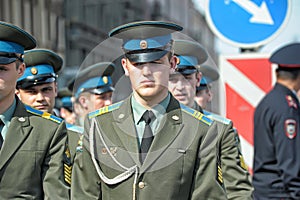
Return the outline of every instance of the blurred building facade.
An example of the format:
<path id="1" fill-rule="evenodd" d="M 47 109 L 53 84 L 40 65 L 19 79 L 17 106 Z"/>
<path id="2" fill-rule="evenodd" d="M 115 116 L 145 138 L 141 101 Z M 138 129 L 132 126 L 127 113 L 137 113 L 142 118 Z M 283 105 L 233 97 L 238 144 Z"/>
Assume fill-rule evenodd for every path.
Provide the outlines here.
<path id="1" fill-rule="evenodd" d="M 59 77 L 59 87 L 65 86 L 69 80 L 75 76 L 76 72 L 87 57 L 88 56 L 89 63 L 93 64 L 99 60 L 108 61 L 114 60 L 115 52 L 113 45 L 107 45 L 104 51 L 91 51 L 100 43 L 108 38 L 107 34 L 112 28 L 125 23 L 140 20 L 158 20 L 171 21 L 179 24 L 184 27 L 183 33 L 205 46 L 213 60 L 217 63 L 217 56 L 214 50 L 214 36 L 208 27 L 204 17 L 195 7 L 192 0 L 0 0 L 0 20 L 15 24 L 32 34 L 38 40 L 38 48 L 47 48 L 56 52 L 64 58 L 64 67 Z M 114 80 L 118 80 L 124 71 L 119 67 L 113 77 Z"/>
<path id="2" fill-rule="evenodd" d="M 106 39 L 108 31 L 121 24 L 138 20 L 162 20 L 171 21 L 179 24 L 184 27 L 183 33 L 188 35 L 205 46 L 214 60 L 216 56 L 214 52 L 214 37 L 207 25 L 203 16 L 195 8 L 191 0 L 0 0 L 0 20 L 16 24 L 30 33 L 37 39 L 39 48 L 48 48 L 60 54 L 64 59 L 64 70 L 69 74 L 73 71 L 78 69 L 82 62 L 90 53 L 93 48 Z M 103 60 L 113 54 L 113 47 L 104 52 L 100 52 L 94 55 L 99 61 L 99 57 L 103 57 Z M 93 62 L 93 56 L 91 56 L 91 62 Z M 61 81 L 63 85 L 66 81 Z"/>

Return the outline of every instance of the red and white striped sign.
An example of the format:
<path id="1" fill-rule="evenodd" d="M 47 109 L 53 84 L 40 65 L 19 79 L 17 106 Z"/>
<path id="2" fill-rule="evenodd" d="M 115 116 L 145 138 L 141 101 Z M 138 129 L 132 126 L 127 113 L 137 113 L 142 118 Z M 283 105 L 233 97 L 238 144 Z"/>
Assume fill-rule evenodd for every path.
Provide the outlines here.
<path id="1" fill-rule="evenodd" d="M 253 161 L 253 123 L 254 111 L 259 102 L 272 87 L 275 82 L 274 66 L 268 61 L 269 55 L 253 53 L 254 54 L 245 54 L 230 56 L 220 56 L 220 70 L 221 78 L 224 84 L 225 85 L 220 87 L 220 101 L 223 106 L 221 111 L 221 115 L 225 116 L 233 121 L 234 125 L 237 129 L 241 140 L 241 146 L 243 155 L 251 173 L 252 169 Z"/>

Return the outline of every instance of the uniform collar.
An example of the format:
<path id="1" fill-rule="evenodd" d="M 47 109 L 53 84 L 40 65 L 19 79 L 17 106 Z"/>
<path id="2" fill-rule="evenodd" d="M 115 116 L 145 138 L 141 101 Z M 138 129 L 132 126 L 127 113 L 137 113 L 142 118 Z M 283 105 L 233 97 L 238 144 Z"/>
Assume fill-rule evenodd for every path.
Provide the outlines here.
<path id="1" fill-rule="evenodd" d="M 6 126 L 10 123 L 12 117 L 16 108 L 16 100 L 15 98 L 12 104 L 4 113 L 0 115 L 0 118 Z"/>
<path id="2" fill-rule="evenodd" d="M 170 101 L 170 93 L 168 93 L 167 97 L 158 104 L 155 106 L 151 108 L 151 109 L 156 117 L 156 119 L 160 119 L 166 112 L 166 110 Z M 132 95 L 131 100 L 132 107 L 133 111 L 134 119 L 135 124 L 138 124 L 143 114 L 147 109 L 139 103 L 137 101 L 134 96 L 135 95 Z"/>

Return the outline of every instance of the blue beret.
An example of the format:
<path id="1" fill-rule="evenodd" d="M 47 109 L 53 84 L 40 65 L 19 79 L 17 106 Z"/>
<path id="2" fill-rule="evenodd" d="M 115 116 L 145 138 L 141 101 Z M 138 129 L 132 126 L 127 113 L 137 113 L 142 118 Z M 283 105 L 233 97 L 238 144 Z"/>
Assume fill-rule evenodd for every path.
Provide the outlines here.
<path id="1" fill-rule="evenodd" d="M 132 62 L 137 62 L 141 63 L 145 62 L 149 62 L 160 59 L 162 57 L 172 49 L 172 40 L 171 33 L 182 30 L 182 27 L 176 24 L 168 22 L 158 21 L 140 21 L 126 24 L 115 28 L 109 32 L 109 37 L 113 36 L 119 38 L 123 40 L 123 49 L 127 58 Z"/>
<path id="2" fill-rule="evenodd" d="M 278 64 L 279 68 L 283 69 L 300 68 L 300 43 L 291 43 L 293 44 L 289 44 L 279 49 L 272 54 L 269 60 L 272 63 L 274 63 Z"/>
<path id="3" fill-rule="evenodd" d="M 175 71 L 181 73 L 185 75 L 192 74 L 197 72 L 197 66 L 203 63 L 207 60 L 208 56 L 208 55 L 206 51 L 203 46 L 196 42 L 191 41 L 187 40 L 175 40 L 174 43 L 174 52 L 178 59 L 177 65 Z"/>
<path id="4" fill-rule="evenodd" d="M 114 71 L 115 67 L 116 66 L 112 63 L 108 62 L 100 62 L 102 63 L 97 63 L 82 70 L 78 72 L 78 76 L 68 85 L 69 90 L 73 91 L 74 93 L 75 98 L 78 98 L 82 92 L 88 92 L 96 94 L 101 94 L 107 92 L 113 91 L 114 89 L 112 86 L 112 81 L 111 76 Z"/>
<path id="5" fill-rule="evenodd" d="M 24 61 L 26 65 L 26 68 L 24 73 L 22 77 L 19 78 L 17 84 L 17 88 L 25 89 L 33 86 L 36 85 L 53 82 L 55 81 L 57 77 L 56 73 L 62 68 L 63 60 L 60 56 L 52 51 L 45 49 L 33 49 L 35 50 L 26 51 L 24 55 Z"/>
<path id="6" fill-rule="evenodd" d="M 8 64 L 13 62 L 17 60 L 18 59 L 22 61 L 23 61 L 22 57 L 21 56 L 16 54 L 23 54 L 25 49 L 26 50 L 32 49 L 36 47 L 36 40 L 28 33 L 15 25 L 0 21 L 0 64 Z"/>

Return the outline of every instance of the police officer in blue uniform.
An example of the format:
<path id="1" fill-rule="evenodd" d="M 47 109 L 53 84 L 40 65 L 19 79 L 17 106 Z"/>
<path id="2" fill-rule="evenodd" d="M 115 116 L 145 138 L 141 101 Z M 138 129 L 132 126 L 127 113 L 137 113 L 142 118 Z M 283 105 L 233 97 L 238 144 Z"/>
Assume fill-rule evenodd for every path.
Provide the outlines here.
<path id="1" fill-rule="evenodd" d="M 17 79 L 21 77 L 25 70 L 25 66 L 23 58 L 24 50 L 30 50 L 36 46 L 36 40 L 28 33 L 16 26 L 5 22 L 0 22 L 0 105 L 0 127 L 1 131 L 0 138 L 0 199 L 69 199 L 68 188 L 64 182 L 63 171 L 63 155 L 67 134 L 65 123 L 60 119 L 48 113 L 43 112 L 24 105 L 15 94 Z"/>
<path id="2" fill-rule="evenodd" d="M 300 142 L 300 114 L 299 101 L 296 95 L 296 91 L 300 90 L 300 43 L 292 43 L 281 48 L 274 52 L 270 58 L 270 62 L 278 65 L 276 72 L 277 81 L 273 88 L 260 102 L 256 108 L 254 118 L 254 164 L 253 173 L 254 197 L 259 200 L 272 199 L 300 199 L 300 156 L 299 152 Z"/>

